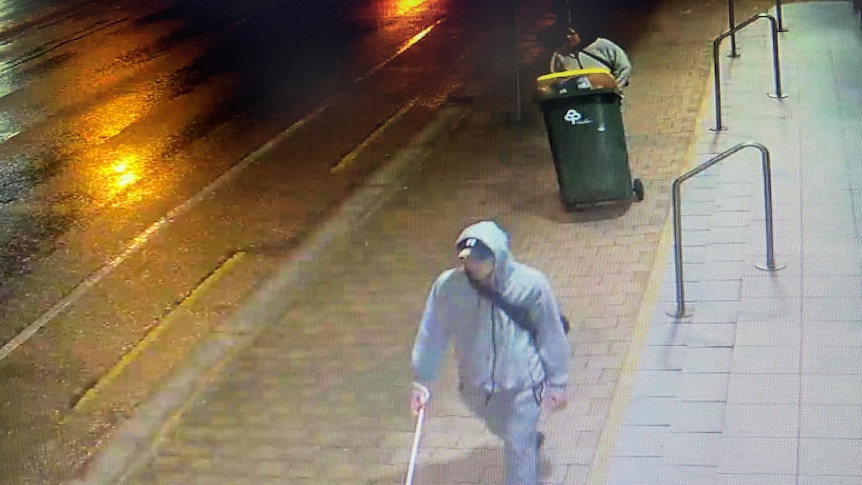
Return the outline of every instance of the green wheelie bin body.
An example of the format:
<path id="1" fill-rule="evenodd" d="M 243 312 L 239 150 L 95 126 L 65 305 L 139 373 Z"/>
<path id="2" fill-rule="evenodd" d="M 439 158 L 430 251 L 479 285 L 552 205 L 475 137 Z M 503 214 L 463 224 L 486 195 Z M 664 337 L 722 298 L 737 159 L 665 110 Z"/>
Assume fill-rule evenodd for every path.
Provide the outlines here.
<path id="1" fill-rule="evenodd" d="M 536 97 L 542 109 L 563 203 L 570 205 L 633 199 L 632 177 L 628 161 L 624 129 L 620 107 L 621 97 L 615 88 L 590 88 L 565 90 Z"/>

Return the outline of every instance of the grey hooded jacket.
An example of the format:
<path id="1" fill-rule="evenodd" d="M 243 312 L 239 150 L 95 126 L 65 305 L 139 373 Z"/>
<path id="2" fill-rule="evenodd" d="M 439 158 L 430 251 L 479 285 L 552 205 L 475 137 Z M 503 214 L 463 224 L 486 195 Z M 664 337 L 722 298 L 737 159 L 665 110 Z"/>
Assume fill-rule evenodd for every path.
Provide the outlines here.
<path id="1" fill-rule="evenodd" d="M 480 240 L 495 253 L 494 285 L 506 302 L 529 308 L 531 326 L 529 330 L 520 326 L 490 299 L 479 294 L 462 270 L 450 269 L 440 274 L 431 288 L 413 348 L 412 365 L 415 381 L 426 385 L 437 379 L 440 365 L 450 341 L 454 344 L 460 382 L 491 392 L 503 390 L 526 390 L 543 384 L 563 389 L 567 386 L 570 345 L 562 326 L 558 305 L 547 277 L 538 270 L 514 261 L 509 251 L 507 235 L 493 222 L 484 221 L 467 227 L 455 243 L 471 237 Z"/>
<path id="2" fill-rule="evenodd" d="M 596 40 L 581 50 L 569 53 L 564 53 L 559 49 L 553 53 L 550 63 L 550 72 L 558 72 L 588 68 L 609 68 L 621 88 L 628 85 L 632 69 L 631 62 L 623 49 L 611 41 L 603 38 L 597 38 Z M 606 61 L 602 62 L 584 53 L 584 51 Z"/>

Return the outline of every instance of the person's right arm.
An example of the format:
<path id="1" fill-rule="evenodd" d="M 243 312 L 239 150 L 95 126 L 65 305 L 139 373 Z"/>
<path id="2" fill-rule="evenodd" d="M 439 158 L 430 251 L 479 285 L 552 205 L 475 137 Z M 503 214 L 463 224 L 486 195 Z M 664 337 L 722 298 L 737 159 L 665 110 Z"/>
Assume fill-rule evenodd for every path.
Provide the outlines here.
<path id="1" fill-rule="evenodd" d="M 438 293 L 441 282 L 447 273 L 443 274 L 434 284 L 429 293 L 414 344 L 412 354 L 412 366 L 414 377 L 414 382 L 425 388 L 430 387 L 431 383 L 438 378 L 440 364 L 445 354 L 449 338 L 448 322 L 441 316 L 440 300 Z M 417 393 L 415 389 L 411 397 L 411 407 L 416 411 L 425 404 L 423 400 L 417 403 Z"/>

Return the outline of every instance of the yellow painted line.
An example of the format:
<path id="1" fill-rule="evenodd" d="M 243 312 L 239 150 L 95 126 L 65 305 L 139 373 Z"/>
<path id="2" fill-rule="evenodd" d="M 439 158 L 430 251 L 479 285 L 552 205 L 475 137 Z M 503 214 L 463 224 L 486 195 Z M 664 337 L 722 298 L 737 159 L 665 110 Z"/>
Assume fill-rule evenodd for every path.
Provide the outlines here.
<path id="1" fill-rule="evenodd" d="M 606 481 L 609 463 L 630 398 L 631 390 L 636 377 L 643 348 L 646 342 L 654 308 L 657 302 L 665 272 L 667 257 L 673 237 L 671 218 L 669 216 L 663 230 L 658 247 L 658 253 L 653 263 L 648 284 L 633 327 L 631 342 L 620 372 L 619 378 L 603 429 L 600 435 L 595 455 L 588 474 L 587 484 L 601 485 Z"/>
<path id="2" fill-rule="evenodd" d="M 125 354 L 121 358 L 109 371 L 102 376 L 96 384 L 86 391 L 73 407 L 75 413 L 83 411 L 108 387 L 119 378 L 126 369 L 147 349 L 159 340 L 162 335 L 178 320 L 182 317 L 200 296 L 226 275 L 245 257 L 245 252 L 236 252 L 213 272 L 185 298 L 164 318 L 156 326 L 150 330 L 138 344 Z"/>
<path id="3" fill-rule="evenodd" d="M 353 82 L 358 82 L 370 77 L 409 49 L 420 41 L 435 28 L 445 21 L 447 17 L 442 17 L 406 41 L 398 48 L 394 54 L 379 63 Z"/>
<path id="4" fill-rule="evenodd" d="M 359 154 L 369 145 L 381 136 L 390 126 L 398 121 L 410 109 L 416 104 L 415 98 L 401 108 L 376 129 L 362 142 L 340 160 L 338 164 L 329 171 L 334 174 L 340 173 L 354 163 Z"/>
<path id="5" fill-rule="evenodd" d="M 597 446 L 596 453 L 591 464 L 587 480 L 587 485 L 602 485 L 606 482 L 609 471 L 609 465 L 630 399 L 642 352 L 646 342 L 654 311 L 664 277 L 669 253 L 673 243 L 673 220 L 671 207 L 663 229 L 645 293 L 634 324 L 630 345 L 621 369 L 620 375 Z M 711 74 L 707 80 L 693 129 L 697 131 L 687 150 L 683 166 L 684 170 L 694 165 L 703 122 L 711 92 L 713 79 Z"/>

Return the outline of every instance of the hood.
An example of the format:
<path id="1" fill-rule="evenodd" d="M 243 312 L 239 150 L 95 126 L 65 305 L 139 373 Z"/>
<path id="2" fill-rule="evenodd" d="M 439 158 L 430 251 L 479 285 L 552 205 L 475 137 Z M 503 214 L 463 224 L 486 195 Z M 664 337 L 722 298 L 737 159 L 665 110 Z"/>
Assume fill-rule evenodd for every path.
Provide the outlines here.
<path id="1" fill-rule="evenodd" d="M 594 26 L 584 21 L 582 25 L 578 25 L 573 27 L 579 34 L 581 41 L 576 49 L 581 51 L 596 41 L 599 36 L 598 33 L 598 29 Z"/>
<path id="2" fill-rule="evenodd" d="M 509 250 L 507 234 L 492 221 L 482 221 L 469 226 L 462 231 L 455 242 L 456 247 L 462 241 L 469 238 L 473 238 L 477 239 L 486 245 L 494 253 L 495 261 L 495 265 L 494 282 L 497 289 L 502 289 L 511 272 L 514 260 Z"/>

